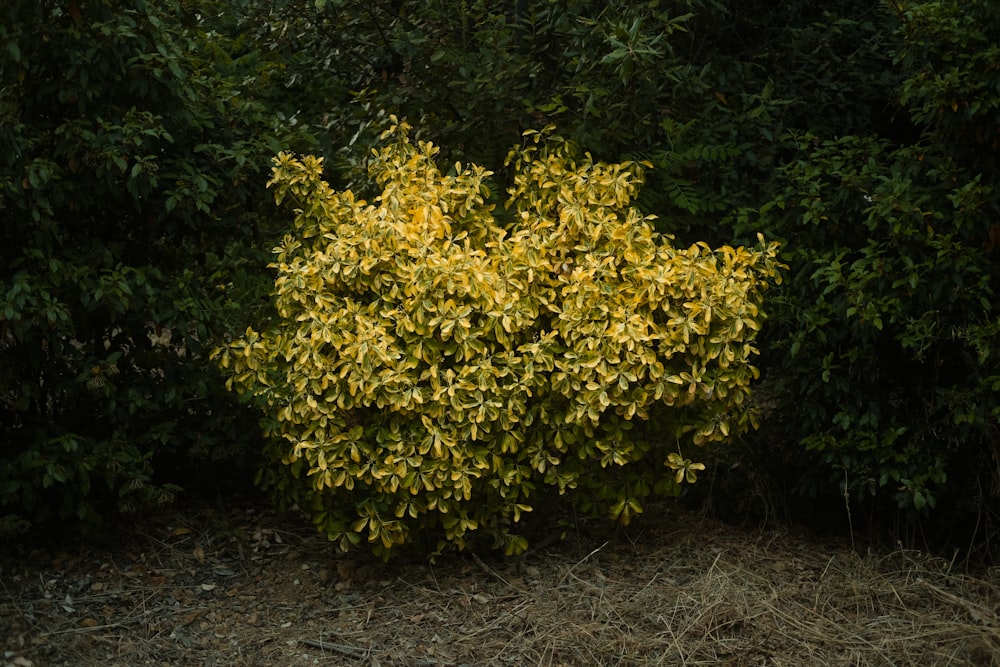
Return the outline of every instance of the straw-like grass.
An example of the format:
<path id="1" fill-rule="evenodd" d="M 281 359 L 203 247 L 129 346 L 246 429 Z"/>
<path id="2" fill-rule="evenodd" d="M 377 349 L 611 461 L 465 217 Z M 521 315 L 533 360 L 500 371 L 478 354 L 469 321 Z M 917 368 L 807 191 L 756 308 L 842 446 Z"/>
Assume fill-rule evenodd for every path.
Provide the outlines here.
<path id="1" fill-rule="evenodd" d="M 358 556 L 338 557 L 324 540 L 268 515 L 206 513 L 157 521 L 113 551 L 9 553 L 0 570 L 0 665 L 335 665 L 433 667 L 455 666 L 768 665 L 1000 665 L 1000 571 L 958 572 L 950 561 L 905 551 L 879 555 L 854 553 L 848 544 L 792 536 L 786 532 L 745 532 L 672 509 L 627 531 L 609 529 L 587 537 L 578 535 L 518 559 L 486 559 L 469 554 L 430 564 L 380 564 Z"/>

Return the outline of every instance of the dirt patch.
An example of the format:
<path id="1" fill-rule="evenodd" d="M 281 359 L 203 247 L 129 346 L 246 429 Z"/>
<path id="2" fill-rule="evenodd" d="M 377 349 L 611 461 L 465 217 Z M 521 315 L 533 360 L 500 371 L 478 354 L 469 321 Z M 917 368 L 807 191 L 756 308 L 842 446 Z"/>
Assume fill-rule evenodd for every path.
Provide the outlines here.
<path id="1" fill-rule="evenodd" d="M 88 667 L 276 665 L 351 665 L 377 667 L 688 665 L 1000 665 L 1000 568 L 972 575 L 956 572 L 952 563 L 913 552 L 857 555 L 849 545 L 778 532 L 743 531 L 674 509 L 650 511 L 628 531 L 600 526 L 513 560 L 463 554 L 439 559 L 437 563 L 384 564 L 361 555 L 342 556 L 300 519 L 251 508 L 186 510 L 152 518 L 141 530 L 124 533 L 115 548 L 65 551 L 9 546 L 0 559 L 0 665 Z"/>

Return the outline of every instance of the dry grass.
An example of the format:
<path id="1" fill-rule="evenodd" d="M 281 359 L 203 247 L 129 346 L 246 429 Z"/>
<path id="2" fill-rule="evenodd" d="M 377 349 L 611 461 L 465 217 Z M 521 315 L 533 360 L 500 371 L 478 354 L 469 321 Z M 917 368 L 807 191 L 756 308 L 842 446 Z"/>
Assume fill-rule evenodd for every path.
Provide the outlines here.
<path id="1" fill-rule="evenodd" d="M 357 556 L 337 556 L 326 542 L 292 519 L 259 512 L 206 510 L 158 518 L 111 550 L 62 552 L 14 549 L 0 560 L 0 665 L 136 666 L 141 665 L 354 665 L 375 667 L 681 665 L 1000 665 L 1000 569 L 972 574 L 957 572 L 948 561 L 912 552 L 857 555 L 845 544 L 793 536 L 785 532 L 745 532 L 671 509 L 628 530 L 596 529 L 515 560 L 487 560 L 468 554 L 430 564 L 382 564 Z"/>

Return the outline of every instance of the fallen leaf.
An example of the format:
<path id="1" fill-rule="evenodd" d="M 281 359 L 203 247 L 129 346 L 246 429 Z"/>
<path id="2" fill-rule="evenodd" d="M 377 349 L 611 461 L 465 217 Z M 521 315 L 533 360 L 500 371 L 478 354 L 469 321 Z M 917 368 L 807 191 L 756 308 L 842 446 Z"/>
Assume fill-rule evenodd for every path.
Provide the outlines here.
<path id="1" fill-rule="evenodd" d="M 206 559 L 204 551 L 202 547 L 198 546 L 193 549 L 193 556 L 200 564 L 204 564 Z"/>
<path id="2" fill-rule="evenodd" d="M 202 584 L 200 588 L 204 591 L 211 591 L 217 588 L 217 584 Z"/>
<path id="3" fill-rule="evenodd" d="M 182 621 L 181 625 L 187 626 L 199 618 L 204 612 L 204 610 L 195 610 L 187 614 Z"/>

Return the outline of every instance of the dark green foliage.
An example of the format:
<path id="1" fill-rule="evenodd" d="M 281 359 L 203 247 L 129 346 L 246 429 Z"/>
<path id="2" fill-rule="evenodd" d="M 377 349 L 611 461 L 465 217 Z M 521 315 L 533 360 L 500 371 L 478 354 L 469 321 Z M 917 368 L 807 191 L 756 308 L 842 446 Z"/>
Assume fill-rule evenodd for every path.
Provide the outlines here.
<path id="1" fill-rule="evenodd" d="M 667 132 L 659 124 L 665 118 L 691 119 L 693 110 L 715 102 L 703 62 L 693 62 L 682 56 L 692 48 L 685 27 L 697 10 L 708 11 L 715 3 L 698 0 L 680 2 L 510 1 L 418 2 L 411 0 L 376 2 L 324 2 L 304 40 L 315 53 L 336 53 L 339 57 L 317 63 L 322 72 L 355 92 L 354 105 L 328 108 L 327 123 L 358 130 L 344 141 L 357 144 L 340 167 L 355 166 L 355 179 L 365 174 L 358 168 L 378 131 L 377 118 L 380 113 L 396 113 L 425 128 L 449 156 L 479 163 L 501 164 L 509 146 L 517 142 L 524 130 L 555 123 L 563 134 L 587 147 L 598 159 L 617 159 L 663 143 Z M 314 10 L 301 6 L 295 15 Z"/>
<path id="2" fill-rule="evenodd" d="M 261 254 L 252 250 L 268 160 L 276 149 L 293 141 L 255 97 L 232 42 L 222 37 L 225 6 L 188 2 L 11 0 L 0 11 L 0 36 L 6 47 L 0 58 L 0 349 L 0 532 L 51 518 L 93 518 L 105 509 L 132 510 L 171 499 L 179 479 L 158 479 L 160 467 L 184 468 L 185 457 L 240 462 L 254 458 L 253 434 L 206 365 L 206 349 L 231 323 L 242 321 L 268 288 L 253 269 Z"/>
<path id="3" fill-rule="evenodd" d="M 860 128 L 789 135 L 794 154 L 780 169 L 771 200 L 741 221 L 746 232 L 762 230 L 784 241 L 792 278 L 784 284 L 763 344 L 778 406 L 765 428 L 765 439 L 800 443 L 820 454 L 823 466 L 801 471 L 800 490 L 818 492 L 830 485 L 880 512 L 893 505 L 913 512 L 945 505 L 948 524 L 996 508 L 1000 403 L 1000 318 L 994 305 L 1000 270 L 996 144 L 997 125 L 1000 15 L 990 3 L 915 2 L 901 7 L 890 50 L 899 69 L 877 81 L 891 81 L 904 118 L 862 132 Z"/>
<path id="4" fill-rule="evenodd" d="M 997 278 L 995 265 L 984 250 L 989 224 L 974 225 L 971 219 L 985 214 L 980 206 L 955 203 L 989 191 L 967 175 L 929 165 L 938 161 L 916 148 L 894 149 L 879 140 L 847 137 L 814 145 L 808 136 L 803 147 L 805 158 L 784 168 L 787 190 L 767 208 L 771 228 L 787 239 L 787 259 L 797 274 L 781 295 L 788 307 L 780 324 L 772 321 L 772 374 L 787 396 L 786 435 L 827 453 L 826 460 L 853 491 L 871 493 L 886 486 L 903 506 L 923 507 L 946 480 L 946 465 L 979 436 L 988 435 L 997 405 L 992 377 L 997 374 L 991 352 L 993 286 Z"/>
<path id="5" fill-rule="evenodd" d="M 993 172 L 997 169 L 998 127 L 996 122 L 1000 107 L 1000 5 L 983 0 L 967 2 L 912 2 L 901 9 L 902 27 L 895 59 L 906 77 L 898 94 L 914 122 L 925 128 L 928 138 L 952 156 L 964 159 L 974 168 Z"/>

